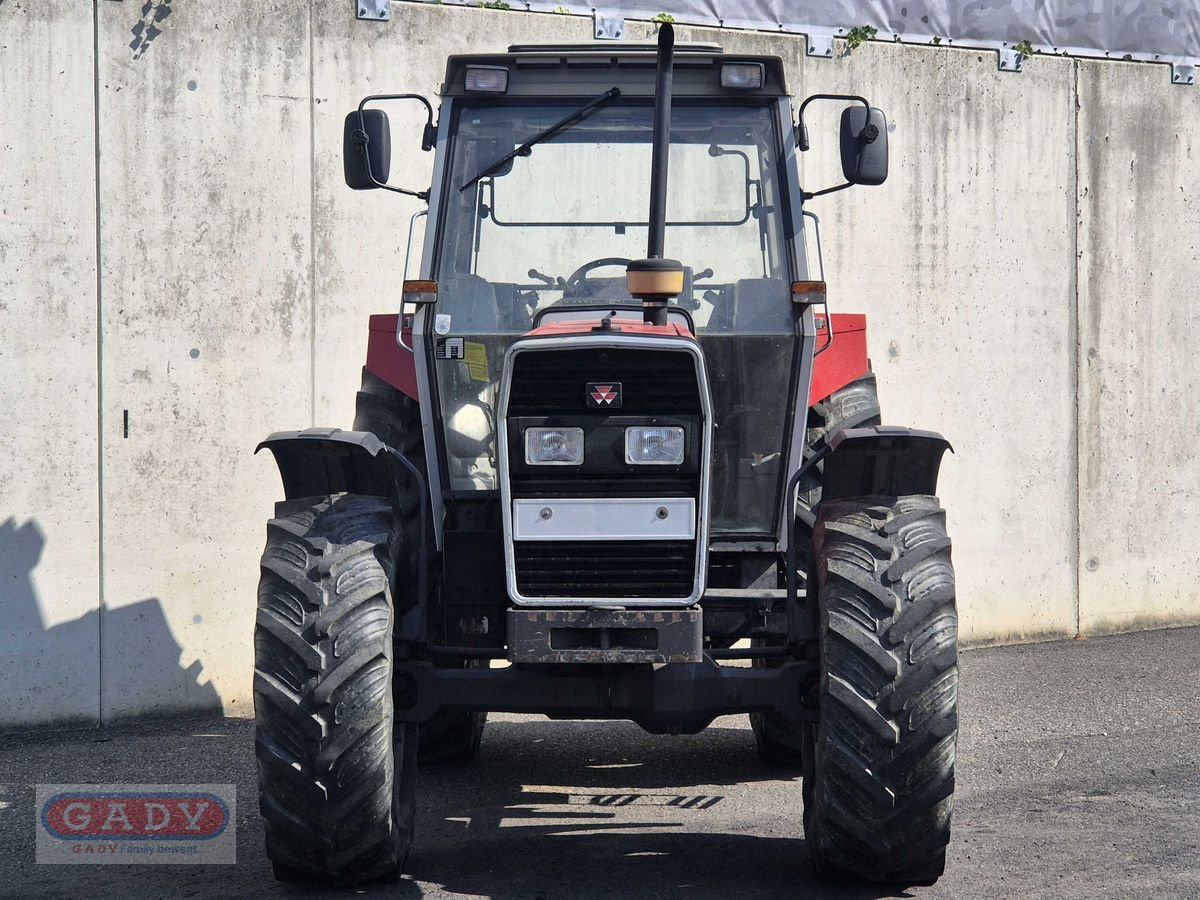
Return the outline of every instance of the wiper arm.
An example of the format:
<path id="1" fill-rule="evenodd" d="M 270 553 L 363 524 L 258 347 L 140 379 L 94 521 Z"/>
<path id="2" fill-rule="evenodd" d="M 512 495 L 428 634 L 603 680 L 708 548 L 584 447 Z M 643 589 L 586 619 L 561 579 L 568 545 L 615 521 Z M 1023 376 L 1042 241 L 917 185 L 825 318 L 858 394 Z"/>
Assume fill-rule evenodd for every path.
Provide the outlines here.
<path id="1" fill-rule="evenodd" d="M 619 88 L 613 87 L 531 138 L 508 153 L 489 164 L 461 186 L 460 190 L 466 190 L 488 175 L 492 174 L 505 164 L 519 156 L 528 156 L 533 146 L 550 138 L 587 117 L 599 108 L 621 94 Z"/>

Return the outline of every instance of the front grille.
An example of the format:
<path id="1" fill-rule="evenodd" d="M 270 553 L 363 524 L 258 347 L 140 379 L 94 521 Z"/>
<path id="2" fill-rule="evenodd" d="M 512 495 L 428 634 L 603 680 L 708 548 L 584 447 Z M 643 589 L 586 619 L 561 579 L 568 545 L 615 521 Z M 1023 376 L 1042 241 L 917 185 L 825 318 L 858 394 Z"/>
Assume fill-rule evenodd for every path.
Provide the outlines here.
<path id="1" fill-rule="evenodd" d="M 683 347 L 678 350 L 609 346 L 523 350 L 513 356 L 507 408 L 510 493 L 513 498 L 609 499 L 613 498 L 688 497 L 700 501 L 703 409 L 694 356 Z M 551 541 L 513 541 L 516 590 L 524 598 L 579 598 L 679 599 L 691 596 L 696 584 L 697 542 L 689 541 L 575 539 Z M 690 436 L 685 464 L 670 467 L 636 466 L 625 463 L 622 444 L 625 427 L 664 420 L 684 426 Z M 582 427 L 588 436 L 588 451 L 579 467 L 536 467 L 524 463 L 522 427 L 547 424 Z M 588 406 L 588 383 L 621 383 L 623 405 L 617 409 Z"/>
<path id="2" fill-rule="evenodd" d="M 663 352 L 618 348 L 584 348 L 576 350 L 525 351 L 515 357 L 507 415 L 512 416 L 538 416 L 586 413 L 585 387 L 588 382 L 620 382 L 623 387 L 623 405 L 620 412 L 627 415 L 675 415 L 699 413 L 701 408 L 694 363 L 690 354 L 683 352 Z M 615 410 L 595 410 L 601 415 Z"/>
<path id="3" fill-rule="evenodd" d="M 655 541 L 519 541 L 514 544 L 517 587 L 524 597 L 550 597 L 675 598 L 688 596 L 692 591 L 695 575 L 695 542 Z"/>

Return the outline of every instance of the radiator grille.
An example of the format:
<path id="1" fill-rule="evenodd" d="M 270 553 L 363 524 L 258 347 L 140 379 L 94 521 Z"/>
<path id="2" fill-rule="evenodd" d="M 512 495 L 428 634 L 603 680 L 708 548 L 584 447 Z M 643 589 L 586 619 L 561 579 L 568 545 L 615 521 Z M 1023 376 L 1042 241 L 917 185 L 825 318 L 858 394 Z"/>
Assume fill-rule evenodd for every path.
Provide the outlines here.
<path id="1" fill-rule="evenodd" d="M 597 498 L 626 497 L 634 498 L 647 497 L 696 497 L 698 493 L 698 476 L 655 477 L 648 475 L 588 476 L 584 473 L 574 473 L 563 476 L 525 476 L 513 479 L 513 498 Z"/>
<path id="2" fill-rule="evenodd" d="M 521 541 L 514 544 L 518 588 L 524 597 L 613 597 L 662 598 L 686 596 L 692 591 L 695 575 L 695 542 L 639 541 L 597 541 L 585 542 L 563 541 Z"/>

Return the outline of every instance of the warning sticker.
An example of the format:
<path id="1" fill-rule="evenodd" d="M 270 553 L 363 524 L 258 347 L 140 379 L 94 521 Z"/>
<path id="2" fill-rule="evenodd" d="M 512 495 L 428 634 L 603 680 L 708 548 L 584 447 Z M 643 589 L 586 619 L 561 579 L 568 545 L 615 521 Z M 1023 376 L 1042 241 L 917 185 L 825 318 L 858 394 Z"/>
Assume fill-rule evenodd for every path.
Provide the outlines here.
<path id="1" fill-rule="evenodd" d="M 435 358 L 439 359 L 458 360 L 464 360 L 464 339 L 460 337 L 458 338 L 441 338 L 437 340 L 435 347 Z"/>
<path id="2" fill-rule="evenodd" d="M 467 364 L 469 375 L 472 380 L 486 382 L 490 381 L 486 348 L 484 344 L 479 342 L 465 342 L 465 360 Z"/>

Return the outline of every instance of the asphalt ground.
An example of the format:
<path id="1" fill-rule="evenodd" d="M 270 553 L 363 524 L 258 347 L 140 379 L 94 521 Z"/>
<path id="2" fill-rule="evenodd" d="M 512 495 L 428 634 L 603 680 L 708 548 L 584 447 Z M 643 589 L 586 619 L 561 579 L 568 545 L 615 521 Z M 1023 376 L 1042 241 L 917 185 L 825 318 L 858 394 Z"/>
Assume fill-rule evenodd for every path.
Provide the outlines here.
<path id="1" fill-rule="evenodd" d="M 1081 641 L 973 650 L 962 654 L 961 723 L 954 827 L 946 874 L 934 887 L 906 889 L 832 886 L 813 880 L 802 835 L 799 780 L 759 764 L 745 717 L 727 717 L 699 736 L 660 737 L 623 722 L 554 722 L 530 716 L 493 716 L 478 761 L 468 766 L 428 767 L 421 772 L 417 839 L 402 882 L 354 891 L 316 891 L 273 882 L 256 808 L 252 724 L 244 720 L 182 720 L 0 737 L 0 896 L 80 898 L 342 896 L 545 898 L 1028 898 L 1200 898 L 1200 629 L 1181 629 Z M 148 865 L 51 866 L 34 863 L 34 784 L 41 783 L 237 783 L 237 862 L 236 866 Z"/>

